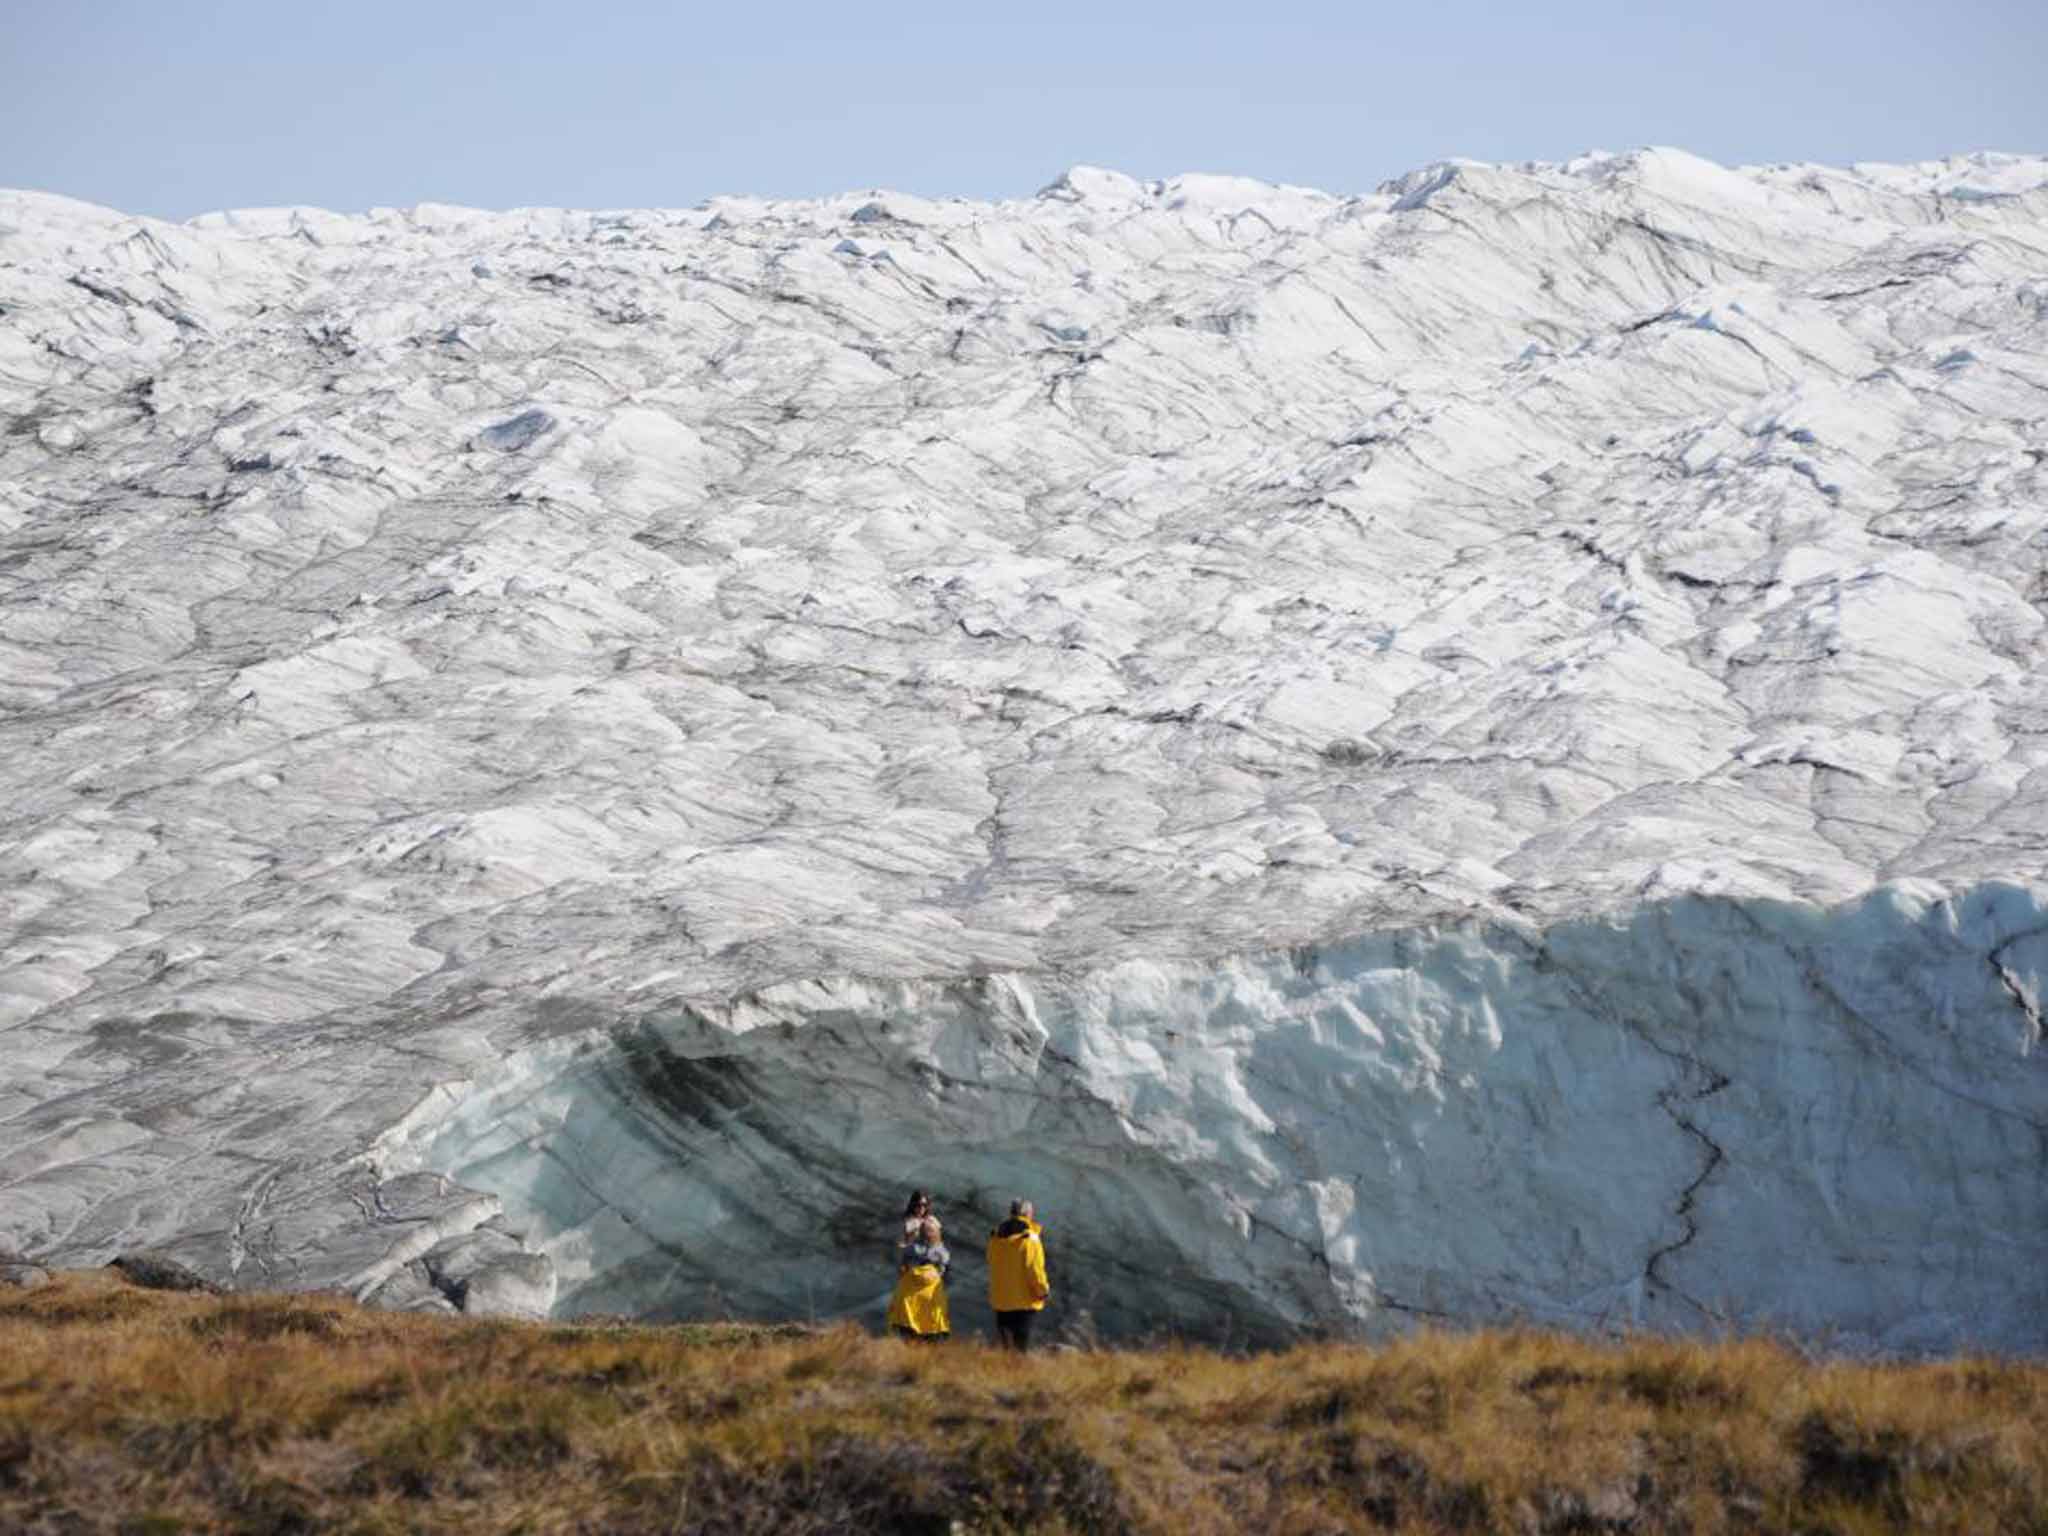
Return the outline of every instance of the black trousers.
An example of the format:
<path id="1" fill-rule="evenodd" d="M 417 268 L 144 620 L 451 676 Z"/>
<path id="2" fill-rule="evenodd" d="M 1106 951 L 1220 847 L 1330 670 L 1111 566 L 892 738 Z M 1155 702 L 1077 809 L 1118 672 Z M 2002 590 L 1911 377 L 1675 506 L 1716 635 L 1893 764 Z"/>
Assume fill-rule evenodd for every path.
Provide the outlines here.
<path id="1" fill-rule="evenodd" d="M 1033 1323 L 1038 1314 L 1035 1310 L 996 1311 L 995 1320 L 998 1346 L 1022 1352 L 1028 1350 Z"/>

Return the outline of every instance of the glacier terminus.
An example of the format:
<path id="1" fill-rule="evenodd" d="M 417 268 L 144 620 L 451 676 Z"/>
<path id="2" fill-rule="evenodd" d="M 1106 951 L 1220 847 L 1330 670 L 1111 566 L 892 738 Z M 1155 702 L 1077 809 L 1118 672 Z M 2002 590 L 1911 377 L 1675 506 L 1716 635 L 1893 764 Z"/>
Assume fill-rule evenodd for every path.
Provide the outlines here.
<path id="1" fill-rule="evenodd" d="M 2048 1346 L 2048 161 L 1987 153 L 1916 165 L 1726 167 L 1665 149 L 1518 165 L 1437 164 L 1355 197 L 1198 174 L 1153 182 L 1077 167 L 1033 197 L 990 204 L 883 192 L 634 212 L 250 209 L 169 224 L 34 192 L 0 193 L 0 1249 L 71 1266 L 154 1248 L 239 1288 L 341 1287 L 384 1306 L 568 1316 L 881 1318 L 893 1213 L 922 1184 L 967 1251 L 1013 1193 L 1037 1199 L 1065 1322 L 1232 1341 L 1514 1319 L 1581 1328 L 1762 1326 L 1885 1352 Z M 955 1326 L 986 1323 L 964 1273 Z"/>

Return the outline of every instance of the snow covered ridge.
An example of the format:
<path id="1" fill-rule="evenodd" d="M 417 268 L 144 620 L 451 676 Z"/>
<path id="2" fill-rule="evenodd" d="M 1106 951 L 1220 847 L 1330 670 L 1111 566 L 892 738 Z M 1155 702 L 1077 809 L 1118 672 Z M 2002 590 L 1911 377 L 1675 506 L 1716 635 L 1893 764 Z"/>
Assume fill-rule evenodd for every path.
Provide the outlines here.
<path id="1" fill-rule="evenodd" d="M 348 1284 L 397 1304 L 748 1310 L 860 1309 L 901 1186 L 931 1183 L 969 1227 L 1020 1182 L 1039 1194 L 1071 1264 L 1065 1296 L 1111 1326 L 1255 1331 L 1428 1313 L 1692 1322 L 1722 1310 L 1891 1343 L 2048 1346 L 2048 1058 L 2039 1049 L 2048 921 L 2048 160 L 1986 155 L 1915 167 L 1725 169 L 1663 150 L 1543 166 L 1437 165 L 1356 199 L 1208 176 L 1149 183 L 1077 168 L 1031 200 L 989 205 L 878 194 L 661 212 L 260 210 L 165 225 L 34 193 L 0 193 L 0 1245 L 68 1263 L 156 1245 L 242 1284 Z"/>

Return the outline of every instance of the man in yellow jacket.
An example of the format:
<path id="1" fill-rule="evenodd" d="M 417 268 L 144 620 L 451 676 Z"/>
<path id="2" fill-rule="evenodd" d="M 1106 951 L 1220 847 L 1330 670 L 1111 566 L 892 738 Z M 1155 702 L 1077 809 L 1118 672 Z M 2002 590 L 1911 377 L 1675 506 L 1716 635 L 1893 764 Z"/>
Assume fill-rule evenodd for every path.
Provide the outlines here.
<path id="1" fill-rule="evenodd" d="M 1033 1321 L 1050 1296 L 1040 1225 L 1036 1221 L 1032 1202 L 1022 1199 L 1011 1202 L 1009 1217 L 992 1232 L 987 1249 L 991 1305 L 995 1315 L 998 1345 L 1020 1351 L 1028 1350 Z"/>

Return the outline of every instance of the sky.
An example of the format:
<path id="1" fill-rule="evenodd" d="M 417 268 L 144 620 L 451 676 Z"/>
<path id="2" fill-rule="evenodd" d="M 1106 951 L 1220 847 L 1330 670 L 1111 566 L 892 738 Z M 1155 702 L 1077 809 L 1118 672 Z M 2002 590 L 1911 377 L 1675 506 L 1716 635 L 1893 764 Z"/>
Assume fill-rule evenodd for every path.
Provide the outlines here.
<path id="1" fill-rule="evenodd" d="M 1979 149 L 2048 152 L 2048 4 L 2041 0 L 1704 0 L 1681 6 L 1611 0 L 1291 4 L 1283 1 L 983 5 L 896 0 L 827 5 L 801 0 L 588 0 L 310 4 L 260 0 L 0 0 L 0 182 L 176 219 L 219 208 L 308 203 L 344 212 L 433 201 L 483 206 L 680 207 L 726 192 L 801 197 L 880 187 L 932 196 L 1024 197 L 1078 162 L 1151 177 L 1190 171 L 1232 172 L 1349 194 L 1445 156 L 1514 161 L 1665 143 L 1726 163 L 1924 159 Z"/>

